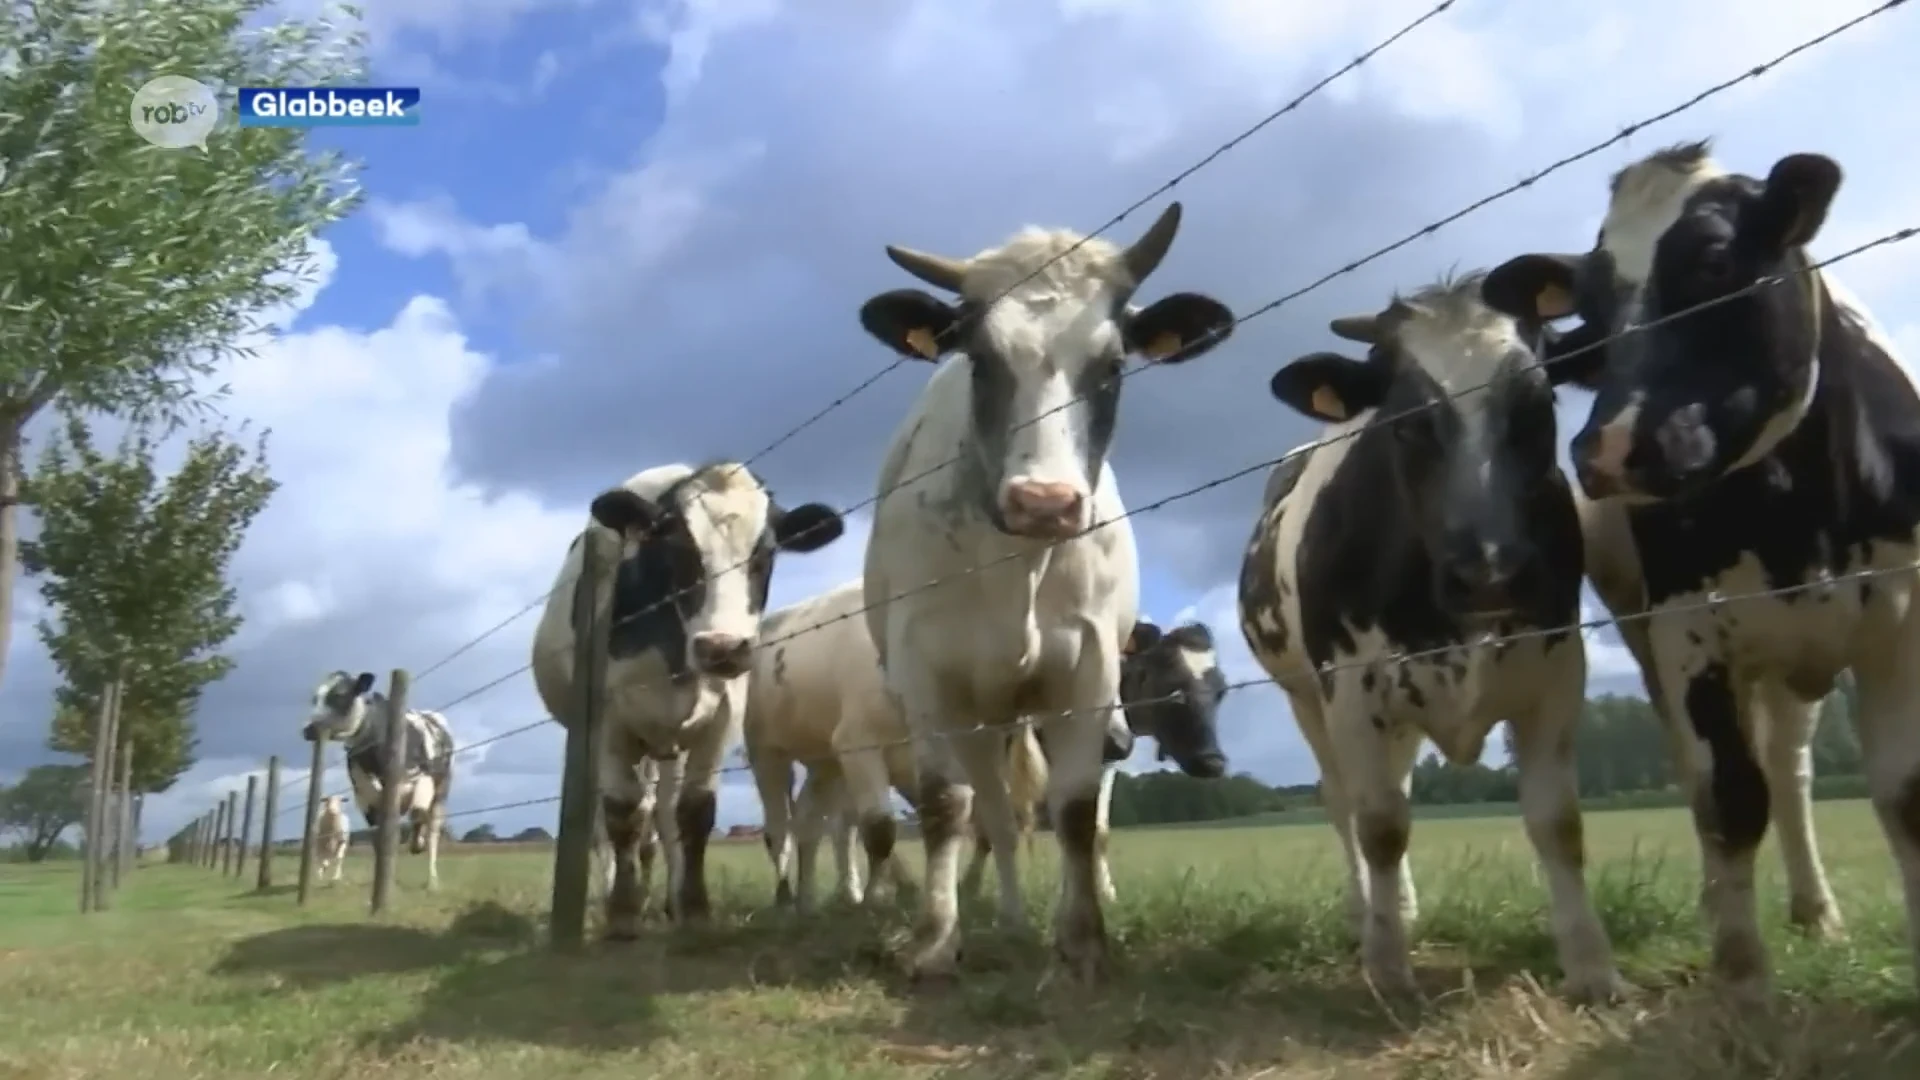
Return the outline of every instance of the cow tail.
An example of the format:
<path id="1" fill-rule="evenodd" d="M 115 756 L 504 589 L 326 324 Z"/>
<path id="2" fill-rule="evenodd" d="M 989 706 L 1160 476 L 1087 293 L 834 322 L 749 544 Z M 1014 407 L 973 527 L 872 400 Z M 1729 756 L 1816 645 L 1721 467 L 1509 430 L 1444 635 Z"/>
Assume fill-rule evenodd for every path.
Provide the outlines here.
<path id="1" fill-rule="evenodd" d="M 1031 724 L 1021 724 L 1010 741 L 1008 763 L 1008 786 L 1018 834 L 1029 848 L 1035 821 L 1035 808 L 1045 794 L 1049 771 L 1035 732 Z"/>

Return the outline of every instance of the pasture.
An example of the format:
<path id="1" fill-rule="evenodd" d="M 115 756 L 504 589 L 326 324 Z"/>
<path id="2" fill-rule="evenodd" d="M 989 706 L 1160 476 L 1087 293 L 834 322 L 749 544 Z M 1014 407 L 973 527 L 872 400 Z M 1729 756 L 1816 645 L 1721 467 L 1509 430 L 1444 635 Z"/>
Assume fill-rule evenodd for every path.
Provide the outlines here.
<path id="1" fill-rule="evenodd" d="M 1818 827 L 1850 936 L 1837 944 L 1802 942 L 1785 928 L 1784 893 L 1771 843 L 1762 852 L 1762 913 L 1780 969 L 1778 1005 L 1759 1016 L 1719 1008 L 1699 974 L 1706 958 L 1695 912 L 1696 858 L 1688 819 L 1676 809 L 1588 813 L 1589 874 L 1636 999 L 1604 1010 L 1571 1010 L 1552 995 L 1553 962 L 1531 856 L 1516 818 L 1430 818 L 1416 823 L 1412 858 L 1421 908 L 1416 934 L 1424 1001 L 1381 1001 L 1361 981 L 1340 907 L 1338 854 L 1324 824 L 1115 832 L 1111 860 L 1121 902 L 1108 915 L 1117 955 L 1110 983 L 1092 992 L 1048 974 L 1046 947 L 992 930 L 985 904 L 969 912 L 963 983 L 912 987 L 896 972 L 887 949 L 909 929 L 907 908 L 867 914 L 828 907 L 809 919 L 770 909 L 771 875 L 758 842 L 717 843 L 712 862 L 717 917 L 709 928 L 672 932 L 655 916 L 641 942 L 555 958 L 539 943 L 551 854 L 450 845 L 440 895 L 421 892 L 422 860 L 402 858 L 393 916 L 376 923 L 365 917 L 370 852 L 356 845 L 342 886 L 317 885 L 309 907 L 200 868 L 151 864 L 134 873 L 109 913 L 74 915 L 77 867 L 0 867 L 0 1077 L 12 1080 L 113 1076 L 158 1080 L 192 1077 L 681 1078 L 1031 1077 L 1446 1078 L 1876 1078 L 1920 1075 L 1920 1047 L 1890 856 L 1864 802 L 1817 803 Z M 1041 933 L 1055 880 L 1051 837 L 1040 835 L 1027 891 Z M 295 861 L 284 859 L 276 880 L 293 881 Z"/>

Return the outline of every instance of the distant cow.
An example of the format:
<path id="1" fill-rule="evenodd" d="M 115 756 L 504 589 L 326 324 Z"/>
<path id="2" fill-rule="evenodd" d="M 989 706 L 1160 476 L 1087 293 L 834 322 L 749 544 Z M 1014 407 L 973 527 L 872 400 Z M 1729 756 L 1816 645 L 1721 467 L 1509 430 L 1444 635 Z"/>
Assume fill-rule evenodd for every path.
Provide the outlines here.
<path id="1" fill-rule="evenodd" d="M 341 878 L 345 855 L 350 844 L 350 826 L 338 795 L 330 795 L 323 798 L 314 830 L 316 872 L 320 879 L 337 881 Z"/>
<path id="2" fill-rule="evenodd" d="M 892 691 L 919 741 L 921 824 L 928 860 L 922 931 L 907 964 L 915 975 L 953 974 L 960 942 L 956 894 L 959 848 L 972 809 L 995 846 L 1002 921 L 1017 926 L 1026 921 L 1016 877 L 1016 826 L 1004 775 L 1004 736 L 992 729 L 1035 714 L 1054 757 L 1048 800 L 1064 863 L 1055 930 L 1058 953 L 1083 978 L 1103 971 L 1107 945 L 1096 880 L 1096 839 L 1103 738 L 1120 695 L 1120 653 L 1137 617 L 1139 574 L 1135 543 L 1107 456 L 1116 429 L 1125 360 L 1134 354 L 1165 365 L 1190 360 L 1225 340 L 1234 324 L 1230 310 L 1209 296 L 1180 292 L 1138 309 L 1130 300 L 1171 247 L 1181 216 L 1176 202 L 1129 248 L 1064 230 L 1024 229 L 1000 247 L 960 260 L 889 246 L 891 260 L 914 276 L 956 297 L 952 302 L 915 289 L 884 292 L 861 305 L 861 325 L 902 357 L 941 362 L 900 426 L 883 460 L 866 567 L 867 623 Z"/>
<path id="3" fill-rule="evenodd" d="M 817 844 L 822 835 L 832 835 L 840 867 L 840 896 L 857 902 L 863 893 L 858 874 L 850 872 L 840 847 L 848 841 L 835 816 L 844 809 L 859 824 L 868 856 L 866 895 L 879 902 L 889 896 L 902 867 L 894 857 L 895 821 L 888 789 L 917 804 L 919 781 L 906 724 L 884 686 L 876 652 L 861 614 L 865 601 L 862 581 L 858 579 L 766 615 L 762 634 L 777 642 L 756 659 L 744 731 L 747 751 L 765 810 L 768 854 L 773 858 L 780 903 L 797 894 L 802 907 L 810 905 Z M 1214 717 L 1226 689 L 1206 626 L 1194 622 L 1166 632 L 1142 620 L 1126 642 L 1121 680 L 1128 709 L 1111 711 L 1102 758 L 1109 763 L 1127 756 L 1134 733 L 1155 738 L 1162 761 L 1172 756 L 1190 776 L 1218 777 L 1227 767 L 1215 735 Z M 1044 795 L 1047 763 L 1029 725 L 1006 732 L 1009 749 L 1007 776 L 1020 834 L 1032 829 L 1032 806 Z M 1113 895 L 1104 849 L 1112 769 L 1101 787 L 1097 880 L 1104 899 Z M 972 891 L 992 846 L 976 821 L 976 850 L 960 888 Z M 791 823 L 797 880 L 789 887 L 786 836 Z M 798 796 L 793 795 L 793 768 L 807 766 L 807 780 Z"/>
<path id="4" fill-rule="evenodd" d="M 356 676 L 337 670 L 324 677 L 313 691 L 310 718 L 302 730 L 305 740 L 332 740 L 342 743 L 346 750 L 348 775 L 356 803 L 370 828 L 380 827 L 381 793 L 386 772 L 385 745 L 389 727 L 395 720 L 390 700 L 373 689 L 376 675 L 365 671 Z M 453 740 L 444 715 L 428 710 L 408 709 L 400 721 L 404 724 L 398 807 L 403 819 L 402 835 L 412 853 L 428 855 L 428 889 L 438 888 L 437 859 L 452 777 Z"/>
<path id="5" fill-rule="evenodd" d="M 1596 248 L 1584 255 L 1524 255 L 1499 267 L 1485 283 L 1488 302 L 1528 317 L 1582 316 L 1558 351 L 1570 377 L 1597 393 L 1571 454 L 1588 506 L 1589 573 L 1602 600 L 1617 616 L 1652 615 L 1619 628 L 1669 729 L 1700 837 L 1715 969 L 1743 993 L 1763 992 L 1770 972 L 1756 920 L 1755 855 L 1771 818 L 1777 818 L 1794 922 L 1819 933 L 1841 926 L 1810 823 L 1810 751 L 1819 700 L 1850 667 L 1860 689 L 1859 727 L 1871 797 L 1904 878 L 1917 973 L 1920 967 L 1920 616 L 1913 566 L 1920 515 L 1920 399 L 1890 340 L 1863 306 L 1807 254 L 1842 181 L 1840 165 L 1817 153 L 1783 156 L 1763 179 L 1727 172 L 1702 141 L 1663 149 L 1617 173 Z M 1797 591 L 1769 598 L 1732 599 L 1782 587 Z M 1569 348 L 1600 342 L 1605 347 L 1567 356 Z"/>
<path id="6" fill-rule="evenodd" d="M 1396 298 L 1382 313 L 1334 320 L 1333 333 L 1369 347 L 1365 360 L 1330 352 L 1308 355 L 1278 370 L 1270 387 L 1278 400 L 1328 425 L 1327 440 L 1270 489 L 1244 558 L 1239 590 L 1242 631 L 1258 661 L 1280 683 L 1322 772 L 1321 793 L 1348 862 L 1350 911 L 1359 925 L 1364 966 L 1376 986 L 1402 992 L 1414 987 L 1406 927 L 1416 905 L 1405 858 L 1412 824 L 1406 784 L 1423 736 L 1458 765 L 1479 761 L 1491 728 L 1504 719 L 1512 732 L 1525 827 L 1546 876 L 1559 955 L 1572 996 L 1605 999 L 1623 988 L 1586 886 L 1574 746 L 1588 669 L 1577 621 L 1584 551 L 1570 486 L 1556 464 L 1553 391 L 1535 356 L 1546 329 L 1541 319 L 1508 317 L 1482 303 L 1480 276 L 1466 275 Z M 1496 645 L 1485 638 L 1533 634 Z"/>
<path id="7" fill-rule="evenodd" d="M 739 728 L 751 665 L 777 552 L 815 551 L 840 537 L 844 523 L 832 508 L 814 502 L 784 510 L 754 474 L 742 464 L 723 462 L 694 467 L 676 463 L 644 470 L 594 499 L 584 538 L 599 547 L 607 571 L 599 583 L 581 582 L 581 538 L 576 538 L 566 556 L 532 644 L 536 689 L 551 714 L 570 726 L 574 723 L 574 593 L 579 587 L 595 588 L 597 618 L 611 622 L 599 758 L 602 826 L 614 852 L 605 905 L 609 938 L 634 938 L 642 901 L 636 877 L 636 846 L 644 860 L 655 830 L 666 848 L 670 907 L 680 919 L 703 919 L 709 912 L 704 860 L 716 813 L 715 785 L 722 761 Z M 658 800 L 675 808 L 649 824 L 653 793 L 640 768 L 647 758 L 658 763 Z"/>

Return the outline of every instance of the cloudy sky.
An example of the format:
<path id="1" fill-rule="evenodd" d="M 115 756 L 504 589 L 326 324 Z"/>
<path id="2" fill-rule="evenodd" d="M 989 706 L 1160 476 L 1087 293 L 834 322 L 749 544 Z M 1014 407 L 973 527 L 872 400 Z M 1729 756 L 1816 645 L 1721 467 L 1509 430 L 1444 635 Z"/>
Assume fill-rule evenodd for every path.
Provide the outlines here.
<path id="1" fill-rule="evenodd" d="M 651 463 L 753 453 L 890 361 L 854 319 L 866 296 L 910 283 L 881 254 L 886 242 L 967 255 L 1030 223 L 1093 228 L 1423 11 L 1433 0 L 1334 5 L 1235 0 L 380 0 L 369 15 L 378 84 L 422 87 L 426 119 L 419 128 L 320 134 L 366 160 L 367 209 L 328 233 L 318 252 L 324 279 L 258 357 L 233 366 L 228 414 L 272 428 L 272 466 L 285 486 L 248 539 L 235 567 L 250 621 L 233 647 L 239 666 L 204 702 L 199 766 L 148 807 L 147 838 L 163 837 L 278 753 L 305 760 L 296 732 L 313 681 L 331 668 L 422 671 L 543 594 L 594 492 Z M 1185 225 L 1147 294 L 1204 289 L 1244 313 L 1867 9 L 1870 0 L 1630 0 L 1583 6 L 1462 1 L 1178 186 Z M 1909 160 L 1914 121 L 1888 105 L 1920 94 L 1920 15 L 1903 7 L 1250 323 L 1203 361 L 1130 379 L 1114 460 L 1127 502 L 1136 506 L 1281 453 L 1314 433 L 1265 392 L 1271 372 L 1299 354 L 1341 344 L 1324 330 L 1329 316 L 1378 308 L 1390 290 L 1531 249 L 1577 249 L 1592 240 L 1610 171 L 1662 144 L 1712 134 L 1724 160 L 1758 175 L 1787 152 L 1818 150 L 1841 160 L 1848 176 L 1817 255 L 1920 221 Z M 1258 474 L 1137 518 L 1147 612 L 1163 620 L 1196 613 L 1217 629 L 1230 678 L 1257 676 L 1235 629 L 1231 584 L 1262 485 Z M 908 364 L 786 443 L 755 467 L 786 501 L 867 499 L 885 441 L 930 369 Z M 416 683 L 417 704 L 448 704 L 458 740 L 471 743 L 542 715 L 526 676 L 463 696 L 526 663 L 536 614 L 532 610 Z M 32 629 L 38 598 L 26 585 L 0 696 L 0 779 L 39 760 L 54 677 Z M 462 757 L 454 812 L 555 794 L 562 738 L 551 725 Z M 1240 690 L 1222 717 L 1235 768 L 1293 783 L 1315 775 L 1279 693 Z M 1920 313 L 1895 301 L 1919 282 L 1913 251 L 1894 247 L 1857 258 L 1840 273 L 1918 351 Z M 790 602 L 857 575 L 867 520 L 854 514 L 847 538 L 819 553 L 780 560 L 774 601 Z M 1597 690 L 1633 685 L 1614 637 L 1591 645 Z M 554 820 L 549 804 L 457 820 L 509 830 Z M 744 775 L 728 776 L 722 824 L 759 818 Z M 1114 230 L 1127 241 L 1165 204 L 1161 198 Z M 1562 425 L 1583 415 L 1586 399 L 1566 394 Z"/>

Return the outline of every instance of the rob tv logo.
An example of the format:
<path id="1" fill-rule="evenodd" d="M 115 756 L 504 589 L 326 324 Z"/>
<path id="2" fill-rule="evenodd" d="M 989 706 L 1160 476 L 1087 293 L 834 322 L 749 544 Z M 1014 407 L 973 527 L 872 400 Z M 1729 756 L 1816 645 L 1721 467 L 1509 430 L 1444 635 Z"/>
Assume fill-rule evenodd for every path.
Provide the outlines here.
<path id="1" fill-rule="evenodd" d="M 421 93 L 418 87 L 241 87 L 238 92 L 238 114 L 240 127 L 415 126 L 420 123 L 419 108 Z"/>

